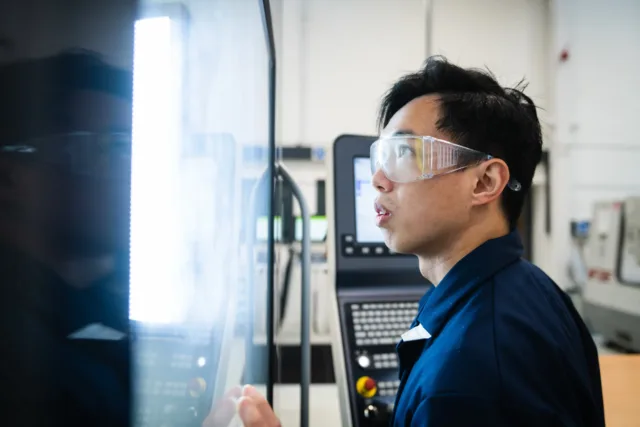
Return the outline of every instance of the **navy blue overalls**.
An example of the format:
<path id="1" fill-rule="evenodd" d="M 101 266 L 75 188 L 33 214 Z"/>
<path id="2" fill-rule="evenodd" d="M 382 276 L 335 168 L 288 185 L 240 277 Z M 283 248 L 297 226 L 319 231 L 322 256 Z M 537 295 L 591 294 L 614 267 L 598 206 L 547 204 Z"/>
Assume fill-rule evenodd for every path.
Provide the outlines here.
<path id="1" fill-rule="evenodd" d="M 521 258 L 524 249 L 516 231 L 505 236 L 486 242 L 456 264 L 439 285 L 430 289 L 420 301 L 418 315 L 411 327 L 423 330 L 423 334 L 412 334 L 398 344 L 400 387 L 397 395 L 393 419 L 393 426 L 511 426 L 515 427 L 590 426 L 604 426 L 604 416 L 598 354 L 591 336 L 569 298 L 544 272 Z"/>

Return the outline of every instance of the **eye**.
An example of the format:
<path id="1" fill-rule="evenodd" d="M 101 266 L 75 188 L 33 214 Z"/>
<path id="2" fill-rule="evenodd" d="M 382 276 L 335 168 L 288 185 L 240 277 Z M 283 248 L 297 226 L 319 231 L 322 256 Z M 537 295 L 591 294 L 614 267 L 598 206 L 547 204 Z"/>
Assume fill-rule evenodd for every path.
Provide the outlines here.
<path id="1" fill-rule="evenodd" d="M 415 152 L 411 146 L 407 145 L 401 145 L 397 147 L 397 154 L 398 158 L 405 157 L 411 157 L 415 155 Z"/>

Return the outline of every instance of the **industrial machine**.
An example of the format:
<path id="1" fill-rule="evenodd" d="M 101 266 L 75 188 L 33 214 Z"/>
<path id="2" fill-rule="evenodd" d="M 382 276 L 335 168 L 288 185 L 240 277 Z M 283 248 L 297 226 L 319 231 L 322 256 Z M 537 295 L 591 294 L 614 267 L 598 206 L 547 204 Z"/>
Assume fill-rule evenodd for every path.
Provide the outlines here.
<path id="1" fill-rule="evenodd" d="M 235 222 L 231 210 L 215 214 L 218 204 L 231 205 L 237 173 L 238 145 L 230 134 L 213 134 L 185 139 L 182 160 L 184 171 L 179 177 L 185 187 L 190 190 L 190 196 L 182 197 L 181 223 L 173 231 L 176 241 L 170 258 L 156 266 L 158 254 L 152 250 L 153 244 L 145 234 L 144 218 L 133 216 L 131 246 L 131 329 L 133 346 L 134 398 L 136 402 L 134 416 L 136 426 L 200 425 L 209 412 L 217 386 L 223 393 L 229 371 L 228 360 L 225 356 L 234 341 L 238 288 L 224 285 L 238 275 L 234 269 L 238 265 L 237 254 L 215 257 L 240 224 Z M 228 191 L 212 194 L 207 190 L 216 182 L 228 182 Z M 139 198 L 134 198 L 132 202 L 134 212 L 138 211 Z M 242 249 L 235 243 L 227 247 L 237 253 Z M 213 218 L 224 228 L 210 227 Z M 190 252 L 175 248 L 183 245 L 191 248 Z M 150 296 L 155 294 L 157 300 L 149 302 Z M 180 271 L 181 263 L 190 267 Z"/>
<path id="2" fill-rule="evenodd" d="M 640 197 L 631 197 L 623 200 L 595 203 L 591 228 L 585 249 L 585 260 L 588 271 L 588 277 L 583 294 L 583 316 L 594 332 L 602 336 L 606 343 L 627 351 L 640 352 Z"/>
<path id="3" fill-rule="evenodd" d="M 184 39 L 176 38 L 170 47 L 184 45 L 183 51 L 196 52 L 188 61 L 195 85 L 179 92 L 172 101 L 184 99 L 184 109 L 178 106 L 162 120 L 140 121 L 155 111 L 145 101 L 145 89 L 163 93 L 169 91 L 140 83 L 134 97 L 134 118 L 131 238 L 131 315 L 133 390 L 133 424 L 140 427 L 201 426 L 206 418 L 213 415 L 215 426 L 237 425 L 230 419 L 219 420 L 216 408 L 230 389 L 250 382 L 260 388 L 276 411 L 279 403 L 274 401 L 273 385 L 278 379 L 278 355 L 275 350 L 276 310 L 275 283 L 279 269 L 275 262 L 278 228 L 273 216 L 282 200 L 275 190 L 279 182 L 286 182 L 301 206 L 299 254 L 302 273 L 298 294 L 300 314 L 297 340 L 300 344 L 300 426 L 308 425 L 309 342 L 309 278 L 310 234 L 309 213 L 299 189 L 285 169 L 277 163 L 275 138 L 275 55 L 269 0 L 247 2 L 191 4 L 188 24 L 196 27 L 218 15 L 235 24 L 226 27 L 212 26 L 213 33 L 194 32 Z M 152 8 L 155 16 L 139 25 L 136 40 L 163 40 L 180 34 L 164 23 L 173 18 L 168 10 Z M 219 88 L 241 78 L 250 94 L 251 104 L 236 102 L 241 92 L 227 93 Z M 136 43 L 135 60 L 144 72 L 145 48 Z M 167 135 L 159 148 L 147 142 L 146 135 Z M 239 50 L 249 58 L 241 71 L 234 61 Z M 191 106 L 207 105 L 216 113 L 199 116 L 200 109 Z M 162 64 L 180 63 L 179 58 L 169 57 Z M 236 28 L 252 28 L 238 35 L 232 31 Z M 146 67 L 157 74 L 164 66 Z M 145 50 L 150 57 L 156 44 Z M 200 129 L 224 129 L 220 133 Z M 159 156 L 144 150 L 162 151 Z M 161 133 L 169 124 L 177 125 Z"/>
<path id="4" fill-rule="evenodd" d="M 420 275 L 416 257 L 393 253 L 385 246 L 381 232 L 376 226 L 374 207 L 375 191 L 371 184 L 369 152 L 373 137 L 343 135 L 334 142 L 329 178 L 334 181 L 328 185 L 328 201 L 334 204 L 328 208 L 329 217 L 329 245 L 335 251 L 329 251 L 330 275 L 334 282 L 332 304 L 333 359 L 341 406 L 342 425 L 355 427 L 387 425 L 392 413 L 398 384 L 398 363 L 395 347 L 402 333 L 406 332 L 417 313 L 419 299 L 431 285 Z"/>

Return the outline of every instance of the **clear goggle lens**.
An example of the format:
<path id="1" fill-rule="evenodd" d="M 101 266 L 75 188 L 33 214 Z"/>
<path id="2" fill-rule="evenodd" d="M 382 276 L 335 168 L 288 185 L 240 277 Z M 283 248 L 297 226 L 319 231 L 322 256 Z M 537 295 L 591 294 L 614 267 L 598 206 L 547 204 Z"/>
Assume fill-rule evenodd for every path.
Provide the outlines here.
<path id="1" fill-rule="evenodd" d="M 436 176 L 454 172 L 490 159 L 493 156 L 443 140 L 426 136 L 400 135 L 380 138 L 371 145 L 370 152 L 371 167 L 372 175 L 380 168 L 389 180 L 400 183 L 404 183 L 432 178 Z M 521 184 L 512 178 L 507 186 L 514 191 L 521 190 Z"/>
<path id="2" fill-rule="evenodd" d="M 453 172 L 491 158 L 490 155 L 442 140 L 431 137 L 408 136 L 402 135 L 382 138 L 373 143 L 370 150 L 371 167 L 373 175 L 380 168 L 391 181 L 402 183 L 431 178 L 435 176 Z"/>

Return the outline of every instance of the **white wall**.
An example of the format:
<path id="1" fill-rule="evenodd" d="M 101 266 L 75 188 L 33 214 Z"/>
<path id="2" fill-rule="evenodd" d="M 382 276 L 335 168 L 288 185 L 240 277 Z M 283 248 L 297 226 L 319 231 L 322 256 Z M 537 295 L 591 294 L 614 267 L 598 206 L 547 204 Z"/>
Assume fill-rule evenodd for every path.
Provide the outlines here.
<path id="1" fill-rule="evenodd" d="M 404 74 L 419 69 L 427 55 L 427 38 L 431 37 L 431 53 L 444 55 L 462 66 L 489 67 L 504 84 L 514 84 L 525 77 L 530 83 L 528 92 L 542 107 L 546 106 L 548 97 L 546 61 L 546 2 L 542 0 L 433 0 L 432 28 L 427 31 L 427 1 L 419 0 L 279 0 L 275 2 L 276 21 L 282 27 L 278 36 L 279 85 L 278 98 L 279 141 L 284 144 L 329 145 L 341 133 L 375 133 L 375 118 L 381 97 L 394 81 Z"/>
<path id="2" fill-rule="evenodd" d="M 279 140 L 286 144 L 329 145 L 338 135 L 349 132 L 371 134 L 375 132 L 376 108 L 383 93 L 398 76 L 418 68 L 425 57 L 425 8 L 421 0 L 281 0 L 283 4 L 282 31 L 278 54 L 280 79 L 279 102 Z"/>
<path id="3" fill-rule="evenodd" d="M 563 265 L 568 261 L 570 241 L 568 224 L 571 219 L 588 219 L 592 216 L 591 207 L 595 200 L 617 198 L 640 193 L 640 144 L 637 128 L 640 106 L 636 99 L 640 89 L 640 2 L 633 0 L 613 0 L 606 2 L 594 0 L 552 0 L 550 6 L 552 21 L 549 71 L 552 77 L 553 100 L 550 105 L 554 119 L 552 163 L 553 241 L 550 250 L 557 265 Z M 570 56 L 566 62 L 559 61 L 560 50 L 567 48 Z"/>
<path id="4" fill-rule="evenodd" d="M 555 81 L 556 141 L 565 148 L 563 152 L 570 160 L 569 167 L 571 171 L 569 185 L 570 214 L 572 218 L 583 219 L 591 216 L 591 203 L 596 199 L 617 197 L 640 192 L 640 173 L 637 169 L 640 159 L 640 140 L 637 129 L 637 121 L 640 116 L 640 107 L 636 94 L 640 92 L 640 2 L 633 0 L 614 0 L 607 2 L 592 0 L 555 0 L 554 7 L 556 35 L 551 56 L 557 58 L 561 49 L 566 47 L 571 54 L 567 62 L 554 61 Z"/>

